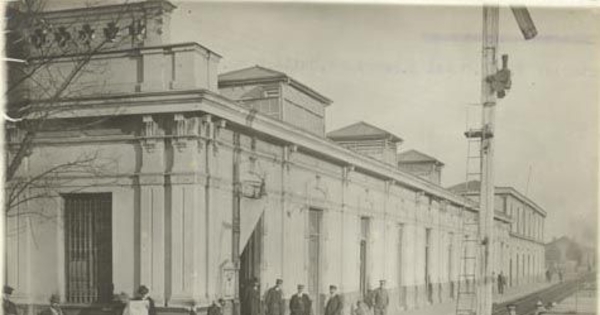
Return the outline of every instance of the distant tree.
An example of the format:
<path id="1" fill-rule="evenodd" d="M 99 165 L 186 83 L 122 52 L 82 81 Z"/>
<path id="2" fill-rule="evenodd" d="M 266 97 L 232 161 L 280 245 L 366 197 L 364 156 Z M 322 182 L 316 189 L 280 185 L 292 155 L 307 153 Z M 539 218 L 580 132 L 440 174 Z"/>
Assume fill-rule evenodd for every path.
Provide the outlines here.
<path id="1" fill-rule="evenodd" d="M 577 261 L 578 264 L 580 264 L 582 260 L 583 256 L 583 253 L 581 248 L 580 245 L 573 241 L 571 241 L 567 249 L 566 256 L 568 260 Z"/>

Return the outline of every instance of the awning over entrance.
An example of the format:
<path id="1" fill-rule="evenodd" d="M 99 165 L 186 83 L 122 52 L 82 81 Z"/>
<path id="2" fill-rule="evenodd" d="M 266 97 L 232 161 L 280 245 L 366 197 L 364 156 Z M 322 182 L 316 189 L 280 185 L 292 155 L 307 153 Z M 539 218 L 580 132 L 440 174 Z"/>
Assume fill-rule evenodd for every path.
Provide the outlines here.
<path id="1" fill-rule="evenodd" d="M 239 255 L 241 255 L 247 244 L 250 237 L 262 215 L 267 207 L 268 203 L 266 202 L 267 198 L 266 197 L 259 199 L 252 199 L 242 198 L 240 202 L 240 240 Z"/>

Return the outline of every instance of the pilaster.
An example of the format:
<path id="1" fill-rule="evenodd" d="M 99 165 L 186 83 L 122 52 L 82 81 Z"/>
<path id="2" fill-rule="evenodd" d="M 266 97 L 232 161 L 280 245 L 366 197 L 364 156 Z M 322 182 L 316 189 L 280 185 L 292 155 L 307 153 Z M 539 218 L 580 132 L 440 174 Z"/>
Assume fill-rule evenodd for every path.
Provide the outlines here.
<path id="1" fill-rule="evenodd" d="M 341 206 L 340 219 L 341 223 L 340 254 L 340 264 L 341 262 L 340 271 L 340 285 L 343 290 L 349 291 L 350 286 L 349 282 L 351 279 L 351 277 L 344 276 L 345 272 L 348 268 L 345 264 L 347 256 L 346 250 L 345 250 L 347 242 L 346 241 L 347 236 L 347 232 L 345 228 L 349 223 L 346 218 L 350 215 L 345 213 L 348 211 L 348 205 L 347 203 L 349 198 L 348 193 L 348 186 L 350 182 L 349 175 L 354 170 L 354 166 L 344 166 L 342 169 L 341 194 Z"/>
<path id="2" fill-rule="evenodd" d="M 154 117 L 146 114 L 143 118 L 141 145 L 141 167 L 138 177 L 140 192 L 140 270 L 140 285 L 147 285 L 152 292 L 153 297 L 160 306 L 165 300 L 164 274 L 165 270 L 164 258 L 165 250 L 164 237 L 165 233 L 164 226 L 165 219 L 164 202 L 164 141 L 161 137 L 163 133 Z"/>
<path id="3" fill-rule="evenodd" d="M 290 146 L 283 146 L 283 156 L 281 168 L 281 193 L 280 197 L 281 207 L 281 230 L 285 231 L 286 214 L 290 212 L 289 208 L 290 206 L 287 201 L 287 195 L 289 190 L 290 190 L 288 181 L 290 156 L 293 150 Z M 289 243 L 290 238 L 282 237 L 281 248 L 281 255 L 282 277 L 284 279 L 294 278 L 290 271 L 289 262 L 286 262 L 286 249 L 291 247 Z M 294 292 L 291 283 L 284 283 L 287 292 Z M 298 283 L 304 283 L 304 279 L 302 281 Z M 284 236 L 284 231 L 281 235 Z"/>
<path id="4" fill-rule="evenodd" d="M 172 165 L 169 184 L 170 194 L 169 204 L 170 208 L 170 227 L 171 232 L 170 243 L 170 281 L 171 295 L 169 301 L 169 305 L 192 306 L 203 304 L 207 302 L 201 295 L 201 284 L 206 282 L 206 276 L 202 271 L 204 252 L 208 256 L 207 245 L 203 240 L 202 230 L 205 225 L 204 213 L 201 201 L 204 196 L 204 190 L 199 176 L 201 152 L 204 146 L 200 138 L 201 130 L 200 118 L 195 116 L 187 117 L 182 114 L 175 114 L 172 128 Z"/>

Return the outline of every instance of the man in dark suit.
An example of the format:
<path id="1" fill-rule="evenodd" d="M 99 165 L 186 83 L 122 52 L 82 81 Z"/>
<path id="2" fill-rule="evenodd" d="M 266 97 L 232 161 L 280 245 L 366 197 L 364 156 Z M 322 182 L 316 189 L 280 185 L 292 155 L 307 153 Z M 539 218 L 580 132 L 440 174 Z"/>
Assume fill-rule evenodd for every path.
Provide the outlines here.
<path id="1" fill-rule="evenodd" d="M 223 309 L 225 305 L 225 301 L 221 298 L 220 298 L 210 306 L 207 311 L 207 315 L 223 315 Z"/>
<path id="2" fill-rule="evenodd" d="M 387 309 L 389 302 L 389 298 L 387 290 L 386 291 L 385 286 L 386 280 L 380 280 L 380 287 L 373 291 L 373 301 L 374 315 L 386 315 Z"/>
<path id="3" fill-rule="evenodd" d="M 6 315 L 17 315 L 17 309 L 16 304 L 11 301 L 10 298 L 14 290 L 11 286 L 5 285 L 3 289 L 3 313 Z"/>
<path id="4" fill-rule="evenodd" d="M 339 295 L 337 293 L 337 287 L 334 285 L 330 285 L 330 296 L 326 305 L 325 311 L 325 315 L 341 315 L 342 313 L 343 305 L 343 301 Z"/>
<path id="5" fill-rule="evenodd" d="M 290 311 L 291 315 L 311 315 L 311 301 L 308 295 L 303 292 L 304 288 L 304 285 L 300 284 L 296 287 L 298 288 L 298 292 L 291 297 L 290 304 Z"/>
<path id="6" fill-rule="evenodd" d="M 245 289 L 243 298 L 242 303 L 242 315 L 260 315 L 261 299 L 260 295 L 259 282 L 257 279 L 253 279 L 247 286 Z"/>
<path id="7" fill-rule="evenodd" d="M 268 290 L 266 294 L 265 301 L 265 306 L 266 310 L 265 311 L 266 315 L 284 315 L 285 311 L 285 306 L 283 297 L 283 293 L 281 287 L 284 281 L 278 278 L 276 281 L 276 285 Z"/>
<path id="8" fill-rule="evenodd" d="M 63 315 L 63 312 L 60 306 L 60 298 L 58 295 L 54 294 L 50 296 L 50 307 L 41 312 L 41 315 Z"/>

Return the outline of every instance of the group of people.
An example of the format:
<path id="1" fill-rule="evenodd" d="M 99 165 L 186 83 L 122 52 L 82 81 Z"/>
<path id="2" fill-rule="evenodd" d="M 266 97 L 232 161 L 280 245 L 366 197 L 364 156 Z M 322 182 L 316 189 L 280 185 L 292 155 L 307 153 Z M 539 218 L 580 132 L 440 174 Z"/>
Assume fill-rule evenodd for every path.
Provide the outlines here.
<path id="1" fill-rule="evenodd" d="M 258 280 L 254 279 L 249 283 L 242 297 L 242 315 L 281 315 L 285 314 L 286 307 L 282 290 L 283 280 L 277 279 L 275 285 L 266 292 L 263 305 L 261 298 Z M 380 280 L 380 287 L 375 290 L 368 295 L 365 300 L 358 300 L 352 311 L 354 315 L 386 315 L 387 309 L 389 302 L 389 297 L 385 285 L 385 280 Z M 312 315 L 313 307 L 311 298 L 304 290 L 305 286 L 302 284 L 298 284 L 296 293 L 292 295 L 289 301 L 289 307 L 290 315 Z M 329 285 L 329 295 L 325 304 L 324 315 L 341 315 L 344 305 L 344 301 L 337 291 L 338 289 L 336 285 Z M 264 313 L 262 308 L 264 304 Z"/>
<path id="2" fill-rule="evenodd" d="M 149 295 L 150 291 L 146 286 L 142 285 L 138 289 L 134 298 L 130 300 L 121 300 L 123 306 L 119 312 L 125 315 L 157 315 L 154 302 Z M 14 290 L 11 286 L 5 285 L 3 289 L 3 313 L 6 315 L 19 315 L 18 309 L 15 303 L 11 301 L 11 297 Z M 57 294 L 51 294 L 49 301 L 49 306 L 42 311 L 39 315 L 64 315 L 61 306 L 60 296 Z"/>
<path id="3" fill-rule="evenodd" d="M 242 298 L 242 315 L 284 315 L 286 307 L 282 290 L 283 280 L 277 278 L 275 286 L 269 289 L 266 293 L 264 301 L 264 313 L 261 307 L 261 299 L 258 280 L 254 279 L 247 288 Z M 388 292 L 385 288 L 385 280 L 381 280 L 379 287 L 366 296 L 364 300 L 358 300 L 352 311 L 353 315 L 386 315 L 389 302 Z M 157 315 L 154 301 L 150 296 L 150 290 L 142 284 L 138 289 L 133 300 L 122 296 L 122 311 L 118 311 L 123 315 Z M 291 298 L 289 302 L 290 315 L 312 315 L 312 301 L 308 294 L 304 292 L 304 284 L 298 284 L 296 293 Z M 337 286 L 330 285 L 328 298 L 325 306 L 324 315 L 341 315 L 344 305 L 344 300 L 337 292 Z M 10 298 L 14 290 L 11 286 L 4 286 L 3 303 L 3 310 L 5 315 L 18 315 L 17 307 Z M 39 315 L 64 315 L 60 305 L 60 297 L 54 293 L 50 298 L 50 306 Z M 224 299 L 218 299 L 208 308 L 207 315 L 222 315 L 225 304 Z"/>
<path id="4" fill-rule="evenodd" d="M 18 311 L 17 307 L 15 303 L 11 301 L 11 297 L 14 290 L 11 286 L 4 285 L 3 290 L 3 313 L 6 315 L 18 315 Z M 39 315 L 63 315 L 63 312 L 60 306 L 60 298 L 57 294 L 52 294 L 49 300 L 49 306 L 42 311 Z"/>
<path id="5" fill-rule="evenodd" d="M 263 310 L 258 279 L 253 279 L 246 289 L 242 297 L 242 315 L 284 315 L 286 306 L 282 289 L 283 279 L 277 279 L 275 285 L 266 292 L 264 302 L 264 313 Z M 312 311 L 312 301 L 308 294 L 304 292 L 304 285 L 300 283 L 297 287 L 297 292 L 291 298 L 289 304 L 290 315 L 311 315 Z"/>
<path id="6" fill-rule="evenodd" d="M 389 296 L 387 291 L 385 287 L 386 281 L 384 280 L 380 280 L 380 286 L 368 294 L 363 302 L 363 300 L 358 300 L 355 307 L 352 311 L 353 315 L 386 315 L 389 302 Z"/>

